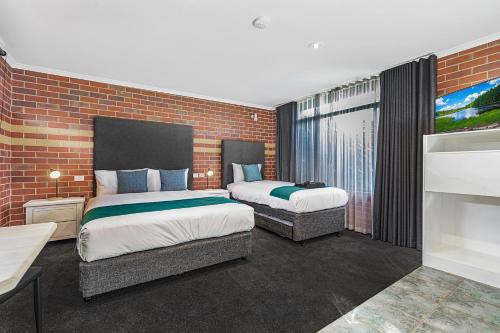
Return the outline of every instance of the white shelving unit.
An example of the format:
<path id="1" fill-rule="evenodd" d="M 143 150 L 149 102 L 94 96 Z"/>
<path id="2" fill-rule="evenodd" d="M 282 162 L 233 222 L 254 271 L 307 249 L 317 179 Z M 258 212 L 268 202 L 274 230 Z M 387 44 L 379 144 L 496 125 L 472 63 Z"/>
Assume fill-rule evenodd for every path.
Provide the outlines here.
<path id="1" fill-rule="evenodd" d="M 500 129 L 432 135 L 424 136 L 424 180 L 423 225 L 423 264 L 437 269 L 500 288 Z"/>

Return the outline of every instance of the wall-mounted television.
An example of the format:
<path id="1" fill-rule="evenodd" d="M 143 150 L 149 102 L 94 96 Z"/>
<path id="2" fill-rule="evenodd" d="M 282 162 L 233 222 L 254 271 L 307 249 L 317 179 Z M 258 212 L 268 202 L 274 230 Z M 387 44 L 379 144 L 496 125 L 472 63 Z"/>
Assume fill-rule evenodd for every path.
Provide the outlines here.
<path id="1" fill-rule="evenodd" d="M 435 133 L 444 132 L 462 131 L 500 127 L 500 77 L 498 77 L 475 85 L 440 97 L 436 99 L 435 110 Z"/>

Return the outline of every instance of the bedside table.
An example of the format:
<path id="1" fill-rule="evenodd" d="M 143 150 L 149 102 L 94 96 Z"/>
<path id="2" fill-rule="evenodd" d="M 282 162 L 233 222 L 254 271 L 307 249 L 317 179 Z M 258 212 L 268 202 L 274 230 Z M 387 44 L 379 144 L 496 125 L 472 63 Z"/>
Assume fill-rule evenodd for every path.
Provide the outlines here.
<path id="1" fill-rule="evenodd" d="M 79 230 L 79 226 L 81 221 L 85 199 L 84 197 L 71 197 L 69 198 L 65 198 L 50 200 L 46 199 L 32 200 L 24 204 L 23 207 L 26 208 L 26 224 L 34 224 L 52 222 L 54 222 L 58 225 L 56 230 L 50 239 L 50 241 L 72 238 L 76 238 Z"/>
<path id="2" fill-rule="evenodd" d="M 211 196 L 219 196 L 227 198 L 230 198 L 230 194 L 228 190 L 224 189 L 205 189 L 203 190 L 194 190 L 197 192 L 204 193 Z"/>

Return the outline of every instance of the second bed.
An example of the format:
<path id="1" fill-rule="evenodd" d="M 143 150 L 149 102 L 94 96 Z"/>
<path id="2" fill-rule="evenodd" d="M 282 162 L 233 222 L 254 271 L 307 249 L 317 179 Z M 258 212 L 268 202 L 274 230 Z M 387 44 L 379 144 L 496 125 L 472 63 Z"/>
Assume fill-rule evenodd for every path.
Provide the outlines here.
<path id="1" fill-rule="evenodd" d="M 261 174 L 265 168 L 265 148 L 263 143 L 231 140 L 224 140 L 222 146 L 222 186 L 230 191 L 232 197 L 243 203 L 253 207 L 255 211 L 255 224 L 260 227 L 266 229 L 284 237 L 300 242 L 320 236 L 334 233 L 338 234 L 345 229 L 345 208 L 348 201 L 348 193 L 339 188 L 329 187 L 314 189 L 303 189 L 294 188 L 294 183 L 266 180 L 249 182 L 241 181 L 240 177 L 234 175 L 233 164 L 256 164 L 261 166 Z M 274 189 L 281 193 L 271 193 Z"/>

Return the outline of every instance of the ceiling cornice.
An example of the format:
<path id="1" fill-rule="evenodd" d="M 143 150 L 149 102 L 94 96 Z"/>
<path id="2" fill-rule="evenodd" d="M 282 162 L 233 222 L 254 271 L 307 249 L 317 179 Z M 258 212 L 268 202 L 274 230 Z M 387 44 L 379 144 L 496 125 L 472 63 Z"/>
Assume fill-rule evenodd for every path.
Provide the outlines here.
<path id="1" fill-rule="evenodd" d="M 116 85 L 145 90 L 165 93 L 180 96 L 193 98 L 241 106 L 272 111 L 275 111 L 275 107 L 255 104 L 251 103 L 228 99 L 209 96 L 188 92 L 169 89 L 130 82 L 117 80 L 89 75 L 71 72 L 39 66 L 26 64 L 20 62 L 9 52 L 9 48 L 2 40 L 0 35 L 0 45 L 7 53 L 6 60 L 12 69 L 18 69 L 69 77 L 86 80 Z"/>
<path id="2" fill-rule="evenodd" d="M 498 32 L 469 42 L 463 43 L 452 48 L 435 52 L 432 52 L 426 55 L 435 54 L 439 58 L 475 47 L 481 45 L 495 41 L 500 39 L 500 32 Z M 378 76 L 381 72 L 387 69 L 387 68 L 378 71 L 355 77 L 350 80 L 340 82 L 329 87 L 308 95 L 303 95 L 294 99 L 280 103 L 275 106 L 276 108 L 287 103 L 291 101 L 299 101 L 312 95 L 313 94 L 319 93 L 331 90 L 337 87 L 351 83 L 360 80 L 374 76 Z M 399 64 L 402 64 L 416 59 L 413 59 L 412 59 Z M 417 57 L 417 59 L 421 57 Z"/>
<path id="3" fill-rule="evenodd" d="M 442 57 L 462 51 L 478 46 L 484 44 L 492 42 L 496 40 L 500 39 L 500 32 L 495 33 L 472 41 L 461 44 L 449 49 L 443 50 L 436 52 L 435 53 L 438 58 Z"/>

